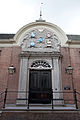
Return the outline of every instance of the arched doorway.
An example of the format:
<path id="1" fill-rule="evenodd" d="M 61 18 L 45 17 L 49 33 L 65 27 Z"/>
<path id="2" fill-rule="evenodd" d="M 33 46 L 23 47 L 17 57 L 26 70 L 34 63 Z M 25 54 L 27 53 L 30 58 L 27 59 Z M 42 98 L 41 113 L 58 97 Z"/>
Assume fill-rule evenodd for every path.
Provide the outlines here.
<path id="1" fill-rule="evenodd" d="M 41 60 L 33 62 L 32 66 L 31 64 L 32 69 L 30 69 L 29 78 L 29 103 L 42 103 L 46 104 L 47 103 L 51 103 L 52 93 L 52 82 L 51 77 L 52 79 L 51 75 L 51 71 L 50 67 L 51 67 L 47 62 L 43 61 L 39 61 Z"/>

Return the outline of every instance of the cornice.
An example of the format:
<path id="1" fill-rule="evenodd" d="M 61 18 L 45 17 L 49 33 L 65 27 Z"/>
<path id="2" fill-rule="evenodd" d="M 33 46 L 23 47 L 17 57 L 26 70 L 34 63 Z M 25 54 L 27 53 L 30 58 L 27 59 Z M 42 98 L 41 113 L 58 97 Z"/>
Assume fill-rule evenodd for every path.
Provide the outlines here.
<path id="1" fill-rule="evenodd" d="M 80 44 L 80 40 L 70 40 L 70 38 L 67 42 L 67 44 L 77 44 L 75 45 L 79 44 L 78 45 Z"/>
<path id="2" fill-rule="evenodd" d="M 15 44 L 15 41 L 12 39 L 6 39 L 2 40 L 4 39 L 0 39 L 0 43 L 3 44 Z"/>
<path id="3" fill-rule="evenodd" d="M 19 57 L 23 58 L 26 57 L 30 58 L 33 57 L 56 57 L 61 58 L 62 56 L 60 52 L 38 52 L 26 51 L 24 53 L 24 51 L 20 53 L 19 56 Z"/>

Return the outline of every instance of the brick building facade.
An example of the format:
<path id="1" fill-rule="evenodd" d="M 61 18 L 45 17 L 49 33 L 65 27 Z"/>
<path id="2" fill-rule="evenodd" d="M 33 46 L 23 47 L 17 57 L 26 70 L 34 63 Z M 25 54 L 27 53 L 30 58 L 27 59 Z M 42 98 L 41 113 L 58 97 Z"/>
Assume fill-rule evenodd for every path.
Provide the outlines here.
<path id="1" fill-rule="evenodd" d="M 63 92 L 67 91 L 69 92 L 74 90 L 75 89 L 80 92 L 80 41 L 80 35 L 66 35 L 62 29 L 55 25 L 41 20 L 26 25 L 19 30 L 16 34 L 0 34 L 0 93 L 4 91 L 7 87 L 8 91 L 33 91 L 34 91 L 34 94 L 32 92 L 29 97 L 33 98 L 32 99 L 38 99 L 38 97 L 42 94 L 38 94 L 40 92 L 54 89 L 53 90 L 54 92 L 58 92 L 63 91 Z M 17 92 L 17 96 L 18 100 L 15 102 L 18 104 L 26 104 L 25 100 L 23 101 L 19 100 L 21 99 L 28 98 L 28 96 L 27 92 L 23 93 L 25 94 L 20 94 Z M 61 94 L 61 93 L 56 94 L 58 95 L 54 94 L 54 99 L 64 99 L 66 96 Z M 73 72 L 72 74 L 68 74 L 65 69 L 69 66 L 73 67 Z M 15 68 L 15 72 L 12 74 L 9 73 L 9 68 L 12 64 Z M 44 94 L 43 97 L 44 98 L 40 97 L 40 99 L 46 99 Z M 33 100 L 28 102 L 33 103 L 35 103 L 34 102 Z M 69 93 L 66 97 L 70 97 Z M 43 101 L 39 101 L 40 104 Z M 36 93 L 35 91 L 39 92 L 38 93 Z M 38 101 L 35 102 L 36 103 L 38 103 Z"/>

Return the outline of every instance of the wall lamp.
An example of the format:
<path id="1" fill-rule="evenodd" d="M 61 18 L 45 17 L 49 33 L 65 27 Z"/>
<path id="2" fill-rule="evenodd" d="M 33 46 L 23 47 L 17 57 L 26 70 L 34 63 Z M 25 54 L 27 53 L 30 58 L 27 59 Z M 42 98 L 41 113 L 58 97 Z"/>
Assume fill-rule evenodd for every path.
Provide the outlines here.
<path id="1" fill-rule="evenodd" d="M 73 68 L 71 66 L 67 66 L 69 67 L 65 68 L 66 73 L 71 74 L 73 73 Z"/>
<path id="2" fill-rule="evenodd" d="M 16 71 L 16 69 L 13 65 L 13 63 L 9 68 L 8 66 L 8 70 L 9 74 L 14 74 Z"/>
<path id="3" fill-rule="evenodd" d="M 66 85 L 65 87 L 64 85 L 64 90 L 70 90 L 70 86 Z"/>

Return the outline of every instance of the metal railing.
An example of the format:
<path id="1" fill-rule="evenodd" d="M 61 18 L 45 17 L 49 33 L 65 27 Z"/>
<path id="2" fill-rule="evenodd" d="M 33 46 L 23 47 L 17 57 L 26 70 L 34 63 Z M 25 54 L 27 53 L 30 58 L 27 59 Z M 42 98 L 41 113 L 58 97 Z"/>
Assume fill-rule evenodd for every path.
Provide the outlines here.
<path id="1" fill-rule="evenodd" d="M 0 109 L 2 108 L 6 108 L 5 107 L 6 100 L 4 99 L 8 96 L 5 96 L 5 92 L 1 92 L 3 93 L 0 93 Z M 8 91 L 6 90 L 5 90 L 6 92 Z"/>
<path id="2" fill-rule="evenodd" d="M 54 105 L 58 104 L 59 106 L 60 104 L 65 105 L 70 104 L 75 105 L 76 109 L 79 109 L 80 107 L 80 93 L 75 90 L 73 91 L 69 91 L 61 92 L 63 91 L 54 92 L 53 90 L 47 91 L 8 91 L 7 89 L 2 93 L 0 95 L 0 109 L 5 108 L 6 106 L 6 104 L 13 104 L 15 105 L 20 102 L 20 104 L 23 103 L 21 104 L 25 103 L 27 107 L 27 109 L 29 109 L 31 104 L 37 104 L 35 103 L 39 104 L 40 107 L 40 103 L 44 104 L 42 105 L 49 104 L 51 105 L 51 109 L 54 109 Z"/>

